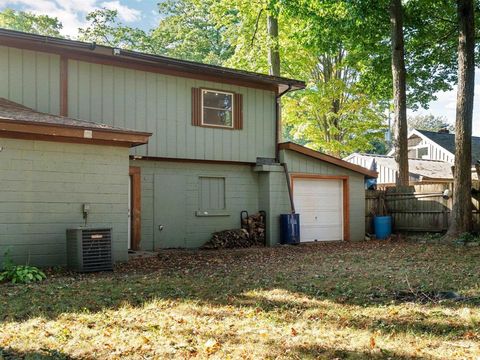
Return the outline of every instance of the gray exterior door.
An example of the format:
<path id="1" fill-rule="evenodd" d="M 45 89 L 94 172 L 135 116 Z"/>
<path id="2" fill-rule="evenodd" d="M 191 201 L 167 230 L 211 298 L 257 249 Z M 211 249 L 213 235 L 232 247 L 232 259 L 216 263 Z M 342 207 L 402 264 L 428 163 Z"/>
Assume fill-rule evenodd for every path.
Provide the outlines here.
<path id="1" fill-rule="evenodd" d="M 186 212 L 186 177 L 182 175 L 160 174 L 156 174 L 154 186 L 154 232 L 155 248 L 172 248 L 185 247 L 185 227 Z"/>

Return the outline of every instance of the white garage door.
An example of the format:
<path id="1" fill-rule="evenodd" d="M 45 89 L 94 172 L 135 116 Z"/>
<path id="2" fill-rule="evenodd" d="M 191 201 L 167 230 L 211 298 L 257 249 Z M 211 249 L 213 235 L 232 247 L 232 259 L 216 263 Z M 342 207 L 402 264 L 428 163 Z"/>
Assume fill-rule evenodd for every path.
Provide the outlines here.
<path id="1" fill-rule="evenodd" d="M 298 178 L 294 180 L 294 188 L 293 193 L 296 212 L 300 214 L 300 236 L 301 242 L 318 241 L 330 241 L 343 240 L 343 185 L 342 180 Z"/>

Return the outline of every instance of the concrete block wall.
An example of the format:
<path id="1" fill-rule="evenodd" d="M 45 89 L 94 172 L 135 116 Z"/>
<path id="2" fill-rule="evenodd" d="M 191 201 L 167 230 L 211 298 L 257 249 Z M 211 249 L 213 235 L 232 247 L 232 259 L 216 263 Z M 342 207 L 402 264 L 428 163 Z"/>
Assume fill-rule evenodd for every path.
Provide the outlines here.
<path id="1" fill-rule="evenodd" d="M 288 189 L 284 170 L 282 166 L 260 166 L 255 169 L 259 177 L 259 187 L 260 193 L 259 202 L 261 207 L 267 210 L 267 237 L 266 241 L 267 245 L 272 246 L 276 245 L 280 243 L 280 214 L 290 213 L 291 209 L 288 194 Z"/>
<path id="2" fill-rule="evenodd" d="M 150 250 L 161 248 L 194 248 L 199 247 L 209 240 L 213 232 L 240 227 L 240 212 L 244 210 L 253 213 L 263 209 L 259 204 L 259 190 L 257 173 L 253 172 L 251 165 L 240 165 L 161 161 L 130 160 L 130 165 L 140 167 L 141 171 L 142 204 L 141 219 L 141 249 Z M 197 212 L 200 211 L 200 177 L 225 177 L 225 211 L 210 212 L 209 216 L 198 216 Z M 166 229 L 159 233 L 158 225 L 164 225 Z"/>
<path id="3" fill-rule="evenodd" d="M 44 266 L 66 264 L 66 250 L 65 229 L 83 225 L 82 208 L 83 203 L 89 203 L 91 209 L 88 225 L 93 227 L 100 226 L 113 227 L 113 251 L 115 261 L 125 261 L 127 256 L 128 166 L 128 148 L 0 138 L 0 238 L 0 262 L 4 253 L 8 248 L 14 261 L 18 263 L 27 263 Z"/>

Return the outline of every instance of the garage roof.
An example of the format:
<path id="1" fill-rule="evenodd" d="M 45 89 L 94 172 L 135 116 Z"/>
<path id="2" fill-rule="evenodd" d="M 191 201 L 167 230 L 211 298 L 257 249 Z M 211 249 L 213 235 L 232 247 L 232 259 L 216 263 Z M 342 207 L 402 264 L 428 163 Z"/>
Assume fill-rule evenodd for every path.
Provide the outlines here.
<path id="1" fill-rule="evenodd" d="M 292 142 L 286 142 L 279 144 L 279 148 L 285 150 L 289 150 L 311 157 L 334 165 L 356 172 L 372 178 L 378 178 L 378 172 L 370 170 L 358 165 L 350 163 L 339 158 L 316 151 L 300 145 L 296 144 Z"/>
<path id="2" fill-rule="evenodd" d="M 107 125 L 50 114 L 37 111 L 20 104 L 11 101 L 4 98 L 0 98 L 0 136 L 7 137 L 35 139 L 40 140 L 49 140 L 71 142 L 91 143 L 133 147 L 139 145 L 147 143 L 151 133 L 137 131 L 109 126 Z"/>

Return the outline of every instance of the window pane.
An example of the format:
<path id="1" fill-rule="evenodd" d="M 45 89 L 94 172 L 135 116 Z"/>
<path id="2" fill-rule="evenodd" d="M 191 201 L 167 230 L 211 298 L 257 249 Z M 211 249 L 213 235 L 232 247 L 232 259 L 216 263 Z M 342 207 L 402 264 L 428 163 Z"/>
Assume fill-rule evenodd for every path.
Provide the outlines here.
<path id="1" fill-rule="evenodd" d="M 232 108 L 232 95 L 228 94 L 218 93 L 212 91 L 207 91 L 203 93 L 203 105 L 206 107 L 211 107 L 221 109 L 231 110 Z"/>
<path id="2" fill-rule="evenodd" d="M 423 158 L 423 156 L 427 156 L 428 154 L 428 148 L 426 147 L 422 148 L 418 148 L 417 151 L 418 158 Z"/>
<path id="3" fill-rule="evenodd" d="M 206 124 L 221 126 L 226 126 L 231 127 L 232 125 L 232 112 L 230 111 L 224 110 L 220 110 L 204 108 L 203 113 L 203 123 Z"/>

